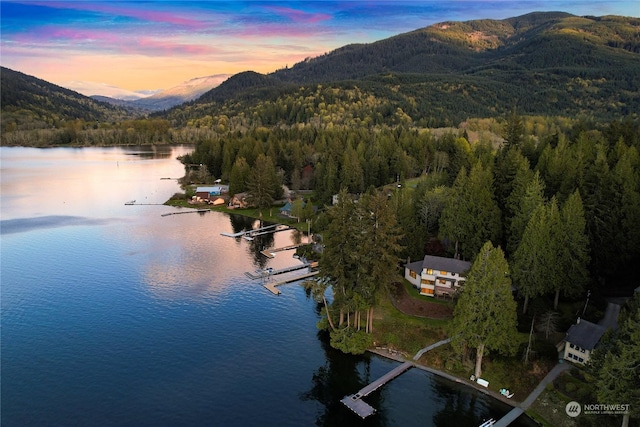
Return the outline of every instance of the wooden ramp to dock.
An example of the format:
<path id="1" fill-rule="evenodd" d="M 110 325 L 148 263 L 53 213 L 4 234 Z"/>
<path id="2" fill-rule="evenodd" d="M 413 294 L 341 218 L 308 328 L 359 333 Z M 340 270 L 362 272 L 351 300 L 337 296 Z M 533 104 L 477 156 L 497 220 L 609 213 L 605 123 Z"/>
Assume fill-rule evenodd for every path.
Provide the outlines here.
<path id="1" fill-rule="evenodd" d="M 320 271 L 313 271 L 306 274 L 285 279 L 274 283 L 268 283 L 263 286 L 276 295 L 279 295 L 281 292 L 277 288 L 278 286 L 300 280 L 317 275 Z"/>
<path id="2" fill-rule="evenodd" d="M 346 406 L 363 419 L 371 415 L 375 412 L 375 409 L 360 399 L 367 396 L 376 390 L 400 375 L 413 366 L 413 362 L 405 362 L 363 388 L 357 393 L 353 395 L 346 396 L 340 401 Z"/>

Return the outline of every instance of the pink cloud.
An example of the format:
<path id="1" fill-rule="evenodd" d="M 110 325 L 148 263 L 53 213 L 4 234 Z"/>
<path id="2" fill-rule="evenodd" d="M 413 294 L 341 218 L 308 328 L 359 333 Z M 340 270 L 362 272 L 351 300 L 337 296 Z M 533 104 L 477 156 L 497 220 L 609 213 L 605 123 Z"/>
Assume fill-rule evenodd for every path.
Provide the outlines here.
<path id="1" fill-rule="evenodd" d="M 136 41 L 137 47 L 140 47 L 143 52 L 153 52 L 155 55 L 160 56 L 181 54 L 196 55 L 208 55 L 216 53 L 221 53 L 221 50 L 213 47 L 196 44 L 189 44 L 170 42 L 155 39 L 147 37 L 137 38 Z"/>
<path id="2" fill-rule="evenodd" d="M 137 9 L 133 8 L 112 6 L 107 3 L 95 2 L 48 2 L 36 2 L 30 3 L 53 8 L 64 9 L 82 10 L 87 11 L 105 13 L 114 15 L 130 17 L 152 22 L 161 23 L 165 23 L 192 28 L 204 28 L 207 24 L 203 21 L 186 16 L 177 12 L 165 12 L 153 10 Z"/>
<path id="3" fill-rule="evenodd" d="M 329 20 L 333 17 L 329 14 L 317 13 L 310 13 L 295 9 L 283 7 L 273 6 L 268 6 L 267 9 L 286 17 L 295 22 L 304 23 L 315 23 L 323 21 Z"/>
<path id="4" fill-rule="evenodd" d="M 27 45 L 55 47 L 61 43 L 73 43 L 73 47 L 79 50 L 88 49 L 93 53 L 98 51 L 151 56 L 182 55 L 207 55 L 219 53 L 220 49 L 207 45 L 195 43 L 186 43 L 164 38 L 142 37 L 137 34 L 131 34 L 126 32 L 118 33 L 99 30 L 91 30 L 64 28 L 53 26 L 41 27 L 37 32 L 25 33 L 14 36 L 14 41 Z"/>

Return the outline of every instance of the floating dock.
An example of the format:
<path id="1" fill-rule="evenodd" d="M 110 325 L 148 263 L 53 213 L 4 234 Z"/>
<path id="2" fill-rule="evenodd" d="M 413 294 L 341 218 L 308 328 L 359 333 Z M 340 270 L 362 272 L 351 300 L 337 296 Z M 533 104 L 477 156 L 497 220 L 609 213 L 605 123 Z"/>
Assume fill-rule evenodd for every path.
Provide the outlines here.
<path id="1" fill-rule="evenodd" d="M 275 253 L 282 251 L 290 250 L 295 249 L 302 246 L 308 245 L 311 243 L 299 243 L 301 244 L 296 244 L 274 249 L 268 249 L 261 251 L 261 254 L 269 258 L 273 258 L 275 257 Z"/>
<path id="2" fill-rule="evenodd" d="M 398 366 L 391 371 L 381 377 L 365 387 L 355 394 L 346 396 L 340 401 L 342 403 L 363 419 L 373 414 L 377 410 L 361 400 L 364 396 L 365 397 L 403 373 L 414 365 L 412 362 L 405 362 Z"/>
<path id="3" fill-rule="evenodd" d="M 317 275 L 320 271 L 313 271 L 306 274 L 289 278 L 284 280 L 273 283 L 268 283 L 263 286 L 274 294 L 278 295 L 281 293 L 277 287 L 284 284 L 293 282 L 308 278 Z"/>

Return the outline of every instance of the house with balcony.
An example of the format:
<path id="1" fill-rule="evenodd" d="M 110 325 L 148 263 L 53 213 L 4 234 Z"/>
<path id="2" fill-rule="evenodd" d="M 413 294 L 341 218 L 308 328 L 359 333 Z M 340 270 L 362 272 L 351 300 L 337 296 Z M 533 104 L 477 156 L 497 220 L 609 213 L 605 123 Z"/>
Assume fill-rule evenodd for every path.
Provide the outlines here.
<path id="1" fill-rule="evenodd" d="M 453 296 L 464 283 L 465 279 L 465 275 L 471 267 L 470 262 L 449 258 L 427 255 L 423 260 L 411 263 L 405 265 L 405 278 L 417 288 L 422 295 L 433 296 Z"/>

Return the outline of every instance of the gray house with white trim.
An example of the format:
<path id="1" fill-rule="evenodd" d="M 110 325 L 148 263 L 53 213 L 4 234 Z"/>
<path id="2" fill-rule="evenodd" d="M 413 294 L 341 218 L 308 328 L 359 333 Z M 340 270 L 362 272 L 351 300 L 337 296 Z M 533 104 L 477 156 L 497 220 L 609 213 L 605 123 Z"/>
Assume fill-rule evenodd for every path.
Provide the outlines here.
<path id="1" fill-rule="evenodd" d="M 471 267 L 470 262 L 449 258 L 427 255 L 423 260 L 411 263 L 405 265 L 405 273 L 404 277 L 418 289 L 422 295 L 432 296 L 453 295 L 464 283 L 465 279 L 465 275 Z"/>

